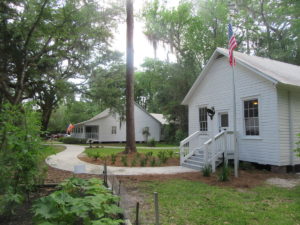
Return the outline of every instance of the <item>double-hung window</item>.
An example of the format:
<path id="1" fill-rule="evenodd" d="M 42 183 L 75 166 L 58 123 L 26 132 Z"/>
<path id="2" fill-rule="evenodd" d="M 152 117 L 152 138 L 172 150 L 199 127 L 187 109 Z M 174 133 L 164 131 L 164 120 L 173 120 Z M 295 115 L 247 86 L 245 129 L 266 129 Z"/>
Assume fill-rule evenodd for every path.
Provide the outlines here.
<path id="1" fill-rule="evenodd" d="M 199 108 L 199 119 L 200 131 L 207 131 L 207 108 L 205 107 L 201 107 L 203 108 Z"/>
<path id="2" fill-rule="evenodd" d="M 245 131 L 245 135 L 248 136 L 259 136 L 260 133 L 259 128 L 259 109 L 258 105 L 259 105 L 258 99 L 253 99 L 249 100 L 245 100 L 244 103 L 244 117 Z"/>
<path id="3" fill-rule="evenodd" d="M 112 126 L 112 132 L 110 133 L 115 134 L 117 133 L 117 128 L 116 130 L 117 127 L 116 126 Z"/>

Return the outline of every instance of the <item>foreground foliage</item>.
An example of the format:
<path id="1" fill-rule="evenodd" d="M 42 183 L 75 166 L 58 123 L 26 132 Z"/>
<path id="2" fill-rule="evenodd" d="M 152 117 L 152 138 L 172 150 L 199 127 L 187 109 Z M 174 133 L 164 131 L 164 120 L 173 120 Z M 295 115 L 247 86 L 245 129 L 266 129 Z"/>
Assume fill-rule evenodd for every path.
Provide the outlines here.
<path id="1" fill-rule="evenodd" d="M 104 187 L 99 179 L 94 178 L 89 180 L 85 180 L 77 178 L 70 178 L 63 182 L 59 186 L 59 190 L 54 192 L 48 196 L 41 198 L 35 202 L 32 209 L 34 213 L 34 219 L 37 224 L 49 224 L 82 224 L 86 225 L 90 224 L 97 225 L 118 225 L 124 222 L 120 219 L 121 209 L 115 204 L 118 202 L 119 198 L 113 195 Z"/>
<path id="2" fill-rule="evenodd" d="M 164 182 L 160 181 L 151 181 L 143 182 L 138 184 L 138 191 L 147 196 L 147 206 L 143 206 L 141 218 L 147 218 L 146 224 L 151 224 L 152 217 L 149 215 L 154 215 L 153 200 L 153 191 L 159 192 L 159 200 L 161 224 L 187 224 L 191 225 L 206 224 L 234 224 L 238 225 L 243 224 L 284 224 L 286 225 L 299 224 L 300 218 L 299 212 L 300 194 L 300 186 L 290 189 L 286 189 L 269 186 L 261 186 L 250 189 L 237 189 L 212 186 L 200 182 L 184 180 L 169 180 Z"/>
<path id="3" fill-rule="evenodd" d="M 26 106 L 21 111 L 19 106 L 4 105 L 0 112 L 0 175 L 0 215 L 12 213 L 17 205 L 24 201 L 29 192 L 33 190 L 36 183 L 40 183 L 42 170 L 40 161 L 44 158 L 40 153 L 44 148 L 41 144 L 40 135 L 40 117 L 36 112 L 32 111 L 30 106 Z"/>

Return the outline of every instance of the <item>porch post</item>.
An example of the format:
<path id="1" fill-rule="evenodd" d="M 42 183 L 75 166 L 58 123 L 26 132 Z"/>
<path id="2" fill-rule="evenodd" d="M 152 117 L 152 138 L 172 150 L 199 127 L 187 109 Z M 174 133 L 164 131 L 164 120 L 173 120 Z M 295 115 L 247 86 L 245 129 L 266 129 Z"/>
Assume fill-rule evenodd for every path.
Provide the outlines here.
<path id="1" fill-rule="evenodd" d="M 224 152 L 225 162 L 228 166 L 228 154 L 227 156 L 228 152 L 228 148 L 227 141 L 228 135 L 227 134 L 227 130 L 225 130 L 224 135 L 224 145 L 225 147 Z"/>
<path id="2" fill-rule="evenodd" d="M 211 126 L 211 137 L 212 143 L 211 141 L 211 146 L 212 158 L 211 156 L 212 162 L 211 162 L 212 164 L 212 172 L 215 172 L 216 171 L 215 158 L 216 147 L 215 140 L 214 130 L 213 117 L 210 121 L 212 122 L 210 122 Z"/>

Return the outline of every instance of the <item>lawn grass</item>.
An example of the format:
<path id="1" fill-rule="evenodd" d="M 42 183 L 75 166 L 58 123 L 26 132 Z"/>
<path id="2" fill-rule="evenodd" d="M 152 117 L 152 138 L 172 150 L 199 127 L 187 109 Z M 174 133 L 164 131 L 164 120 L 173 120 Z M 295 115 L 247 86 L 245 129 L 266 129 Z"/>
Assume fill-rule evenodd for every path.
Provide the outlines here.
<path id="1" fill-rule="evenodd" d="M 103 147 L 105 148 L 86 148 L 85 152 L 91 151 L 98 152 L 100 153 L 100 157 L 110 156 L 113 154 L 117 154 L 124 151 L 124 149 L 120 148 L 107 148 Z M 168 152 L 170 151 L 174 152 L 173 155 L 174 157 L 178 157 L 179 159 L 178 149 L 148 149 L 138 148 L 137 151 L 138 153 L 145 154 L 148 152 L 152 152 L 153 154 L 153 156 L 158 156 L 158 154 L 160 151 L 164 151 Z"/>
<path id="2" fill-rule="evenodd" d="M 287 225 L 300 224 L 300 186 L 293 189 L 286 189 L 270 186 L 262 186 L 251 189 L 247 189 L 239 190 L 231 188 L 226 188 L 208 185 L 200 182 L 183 180 L 170 180 L 165 182 L 159 181 L 152 181 L 142 182 L 138 184 L 138 188 L 146 197 L 146 205 L 145 210 L 141 209 L 142 219 L 148 221 L 144 224 L 153 224 L 154 211 L 153 204 L 153 191 L 158 192 L 159 196 L 160 220 L 162 224 L 182 225 L 217 224 L 231 224 L 242 225 L 247 224 L 251 225 L 258 224 Z"/>
<path id="3" fill-rule="evenodd" d="M 43 161 L 49 156 L 60 152 L 64 150 L 65 148 L 65 146 L 59 145 L 43 145 L 43 147 L 41 151 L 40 152 L 39 160 Z"/>

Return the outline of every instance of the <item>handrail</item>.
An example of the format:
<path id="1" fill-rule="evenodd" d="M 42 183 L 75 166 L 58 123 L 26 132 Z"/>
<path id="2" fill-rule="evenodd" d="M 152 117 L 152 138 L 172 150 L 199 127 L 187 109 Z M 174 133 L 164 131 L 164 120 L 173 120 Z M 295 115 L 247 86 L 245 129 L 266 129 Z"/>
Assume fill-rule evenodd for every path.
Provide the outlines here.
<path id="1" fill-rule="evenodd" d="M 200 134 L 200 131 L 197 131 L 195 132 L 180 142 L 180 146 L 182 146 L 191 140 L 196 136 Z"/>

